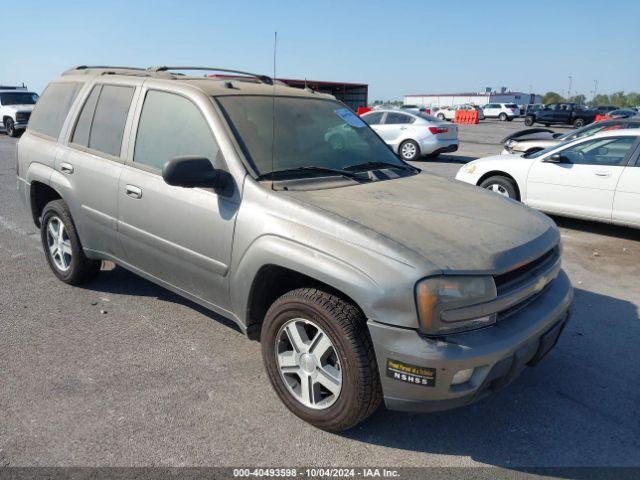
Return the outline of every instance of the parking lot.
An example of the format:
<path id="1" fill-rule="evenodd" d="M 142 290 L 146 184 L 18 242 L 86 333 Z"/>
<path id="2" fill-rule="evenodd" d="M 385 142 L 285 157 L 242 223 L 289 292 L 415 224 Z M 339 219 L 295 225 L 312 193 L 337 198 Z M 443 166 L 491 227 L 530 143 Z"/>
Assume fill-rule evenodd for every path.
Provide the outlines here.
<path id="1" fill-rule="evenodd" d="M 0 135 L 0 351 L 0 465 L 67 465 L 366 466 L 459 466 L 482 465 L 521 469 L 531 466 L 640 466 L 640 388 L 638 368 L 640 327 L 640 231 L 555 217 L 564 241 L 563 264 L 575 287 L 573 318 L 557 346 L 538 367 L 526 370 L 509 388 L 478 404 L 458 410 L 432 414 L 404 414 L 382 410 L 354 430 L 338 435 L 317 430 L 289 413 L 272 391 L 262 365 L 259 343 L 248 341 L 231 323 L 120 268 L 106 264 L 97 280 L 79 289 L 58 281 L 46 265 L 38 232 L 17 197 L 15 186 L 15 140 Z M 477 125 L 460 125 L 461 150 L 434 160 L 414 162 L 425 172 L 452 178 L 461 165 L 477 157 L 500 153 L 502 137 L 523 127 L 522 122 L 485 121 Z"/>

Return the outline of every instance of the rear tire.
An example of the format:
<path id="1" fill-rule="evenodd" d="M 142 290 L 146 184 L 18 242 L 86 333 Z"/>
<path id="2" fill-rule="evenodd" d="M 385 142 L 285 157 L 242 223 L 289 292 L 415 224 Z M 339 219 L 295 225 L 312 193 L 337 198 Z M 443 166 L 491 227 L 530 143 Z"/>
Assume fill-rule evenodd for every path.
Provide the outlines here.
<path id="1" fill-rule="evenodd" d="M 494 192 L 498 194 L 515 200 L 519 200 L 515 183 L 512 179 L 501 175 L 490 177 L 481 182 L 479 186 L 486 189 Z"/>
<path id="2" fill-rule="evenodd" d="M 508 120 L 508 116 L 504 113 L 500 113 L 498 117 L 500 121 L 502 121 L 503 122 Z"/>
<path id="3" fill-rule="evenodd" d="M 535 122 L 535 120 L 533 116 L 527 116 L 524 121 L 524 124 L 527 126 L 532 126 Z"/>
<path id="4" fill-rule="evenodd" d="M 443 121 L 445 120 L 445 116 L 442 114 L 437 114 L 436 116 L 439 120 Z"/>
<path id="5" fill-rule="evenodd" d="M 74 285 L 82 284 L 94 278 L 100 270 L 102 261 L 89 259 L 85 255 L 72 219 L 71 215 L 65 202 L 59 199 L 48 203 L 44 208 L 41 219 L 41 239 L 45 255 L 50 267 L 55 275 L 63 282 Z"/>
<path id="6" fill-rule="evenodd" d="M 581 118 L 577 118 L 573 123 L 573 126 L 576 128 L 580 128 L 584 126 L 585 124 L 585 120 Z"/>
<path id="7" fill-rule="evenodd" d="M 4 124 L 7 135 L 11 137 L 17 137 L 18 135 L 16 128 L 15 130 L 15 125 L 13 119 L 9 118 L 4 119 Z"/>
<path id="8" fill-rule="evenodd" d="M 399 145 L 398 151 L 402 159 L 406 161 L 413 161 L 417 159 L 420 155 L 420 149 L 418 143 L 413 140 L 405 140 Z"/>
<path id="9" fill-rule="evenodd" d="M 271 383 L 280 399 L 290 411 L 303 420 L 321 429 L 334 432 L 350 429 L 371 415 L 381 405 L 382 393 L 375 355 L 364 317 L 354 305 L 330 293 L 314 288 L 300 288 L 287 293 L 274 302 L 266 314 L 261 333 L 261 345 L 264 364 Z M 329 378 L 336 379 L 330 385 L 337 395 L 325 387 Z"/>

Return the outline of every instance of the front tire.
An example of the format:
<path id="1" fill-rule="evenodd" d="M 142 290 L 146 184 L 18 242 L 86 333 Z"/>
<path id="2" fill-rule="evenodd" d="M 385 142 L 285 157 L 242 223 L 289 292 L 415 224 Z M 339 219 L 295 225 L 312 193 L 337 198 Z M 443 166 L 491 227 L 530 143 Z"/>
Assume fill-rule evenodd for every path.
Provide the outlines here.
<path id="1" fill-rule="evenodd" d="M 266 314 L 261 333 L 262 356 L 269 379 L 280 399 L 290 411 L 303 420 L 321 429 L 336 432 L 351 428 L 370 416 L 380 405 L 382 398 L 381 386 L 373 347 L 363 315 L 354 305 L 330 293 L 314 288 L 300 288 L 287 293 L 274 302 Z"/>
<path id="2" fill-rule="evenodd" d="M 534 124 L 534 120 L 535 121 L 533 116 L 527 116 L 525 119 L 524 124 L 527 126 L 531 126 Z"/>
<path id="3" fill-rule="evenodd" d="M 41 239 L 46 258 L 53 273 L 63 282 L 74 285 L 82 284 L 94 278 L 101 269 L 101 261 L 88 259 L 85 255 L 70 213 L 66 204 L 62 199 L 49 202 L 44 208 L 41 221 Z"/>
<path id="4" fill-rule="evenodd" d="M 442 121 L 446 120 L 445 119 L 445 116 L 442 114 L 437 114 L 437 118 Z"/>
<path id="5" fill-rule="evenodd" d="M 18 135 L 16 128 L 15 130 L 15 125 L 13 119 L 10 118 L 6 118 L 4 122 L 6 132 L 8 136 L 13 137 L 17 137 Z"/>
<path id="6" fill-rule="evenodd" d="M 413 140 L 406 140 L 401 143 L 398 150 L 402 159 L 406 161 L 414 161 L 419 157 L 420 153 L 420 149 L 418 143 Z"/>
<path id="7" fill-rule="evenodd" d="M 513 180 L 507 177 L 499 175 L 488 178 L 481 182 L 479 186 L 498 194 L 515 200 L 519 200 L 515 183 Z"/>

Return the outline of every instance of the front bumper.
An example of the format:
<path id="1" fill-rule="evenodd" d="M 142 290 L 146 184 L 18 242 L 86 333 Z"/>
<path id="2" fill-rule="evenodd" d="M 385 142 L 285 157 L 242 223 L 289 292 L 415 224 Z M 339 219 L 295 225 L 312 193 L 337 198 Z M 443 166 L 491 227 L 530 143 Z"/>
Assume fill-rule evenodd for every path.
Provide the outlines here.
<path id="1" fill-rule="evenodd" d="M 554 346 L 569 318 L 569 310 L 574 292 L 566 275 L 562 270 L 556 279 L 540 294 L 524 308 L 490 327 L 462 334 L 452 335 L 436 339 L 421 336 L 414 330 L 395 327 L 370 321 L 369 326 L 377 358 L 386 406 L 393 410 L 418 411 L 432 411 L 445 410 L 466 405 L 485 397 L 507 385 L 517 377 L 525 367 L 534 365 Z M 474 373 L 466 384 L 450 385 L 457 371 L 474 368 Z M 403 377 L 398 370 L 407 372 Z"/>

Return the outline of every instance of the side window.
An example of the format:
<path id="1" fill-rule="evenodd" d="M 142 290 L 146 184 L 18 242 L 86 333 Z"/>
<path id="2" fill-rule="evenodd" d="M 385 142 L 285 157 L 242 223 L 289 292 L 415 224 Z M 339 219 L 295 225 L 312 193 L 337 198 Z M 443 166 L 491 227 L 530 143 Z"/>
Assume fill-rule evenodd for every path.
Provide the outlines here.
<path id="1" fill-rule="evenodd" d="M 101 87 L 100 85 L 96 85 L 92 90 L 84 105 L 83 106 L 79 116 L 70 142 L 87 147 L 89 144 L 89 135 L 94 114 L 95 108 Z"/>
<path id="2" fill-rule="evenodd" d="M 377 112 L 369 114 L 368 114 L 362 117 L 362 118 L 367 124 L 371 125 L 375 125 L 380 124 L 383 116 L 383 112 Z"/>
<path id="3" fill-rule="evenodd" d="M 28 129 L 57 139 L 60 133 L 65 120 L 81 86 L 81 83 L 53 83 L 48 86 L 38 101 L 29 122 Z"/>
<path id="4" fill-rule="evenodd" d="M 179 95 L 165 92 L 150 90 L 146 96 L 138 127 L 133 161 L 136 163 L 146 165 L 160 171 L 167 161 L 178 156 L 198 156 L 207 158 L 214 164 L 218 158 L 219 148 L 209 127 L 204 117 L 196 105 L 186 98 Z"/>
<path id="5" fill-rule="evenodd" d="M 385 122 L 385 124 L 405 124 L 412 123 L 413 118 L 406 115 L 397 113 L 388 113 Z"/>
<path id="6" fill-rule="evenodd" d="M 94 113 L 89 138 L 89 143 L 88 147 L 114 156 L 119 156 L 121 148 L 125 124 L 134 91 L 134 87 L 104 85 L 101 90 Z"/>
<path id="7" fill-rule="evenodd" d="M 636 141 L 638 137 L 623 137 L 617 138 L 613 138 L 602 138 L 589 141 L 568 148 L 560 152 L 563 161 L 574 164 L 610 166 L 621 166 L 623 161 Z"/>

